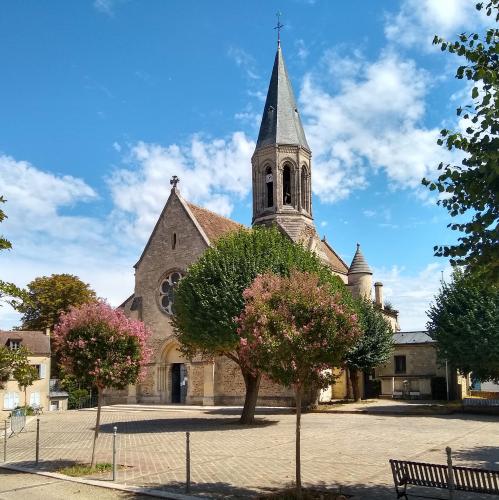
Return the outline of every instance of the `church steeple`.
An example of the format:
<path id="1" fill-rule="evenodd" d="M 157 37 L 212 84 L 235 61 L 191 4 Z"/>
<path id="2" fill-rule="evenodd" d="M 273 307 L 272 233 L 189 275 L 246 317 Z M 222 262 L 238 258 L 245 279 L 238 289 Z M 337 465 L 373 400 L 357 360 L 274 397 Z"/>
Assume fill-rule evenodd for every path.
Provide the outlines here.
<path id="1" fill-rule="evenodd" d="M 310 151 L 305 135 L 295 100 L 293 90 L 291 85 L 282 53 L 282 48 L 278 46 L 276 54 L 258 137 L 257 144 L 257 149 L 265 146 L 283 144 L 298 145 Z"/>
<path id="2" fill-rule="evenodd" d="M 313 230 L 314 234 L 311 201 L 311 152 L 303 128 L 280 44 L 278 44 L 255 151 L 252 158 L 253 176 L 253 224 L 269 224 L 276 223 L 295 241 L 302 239 L 303 233 Z"/>

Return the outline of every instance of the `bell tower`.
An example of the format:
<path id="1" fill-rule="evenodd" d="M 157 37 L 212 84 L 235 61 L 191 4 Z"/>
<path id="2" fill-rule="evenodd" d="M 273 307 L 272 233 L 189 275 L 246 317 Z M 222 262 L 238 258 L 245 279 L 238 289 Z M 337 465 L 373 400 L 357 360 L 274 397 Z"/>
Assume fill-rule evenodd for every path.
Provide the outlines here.
<path id="1" fill-rule="evenodd" d="M 311 152 L 307 142 L 288 75 L 279 40 L 256 146 L 252 159 L 253 213 L 253 224 L 269 225 L 275 223 L 279 226 L 295 241 L 301 240 L 304 232 L 309 235 L 316 232 L 313 225 L 311 198 Z"/>

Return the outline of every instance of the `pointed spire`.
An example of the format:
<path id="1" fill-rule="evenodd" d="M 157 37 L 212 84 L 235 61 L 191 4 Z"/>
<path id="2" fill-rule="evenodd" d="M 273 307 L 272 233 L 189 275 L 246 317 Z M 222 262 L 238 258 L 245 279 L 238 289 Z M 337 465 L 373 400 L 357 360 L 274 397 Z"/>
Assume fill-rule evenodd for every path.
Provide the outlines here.
<path id="1" fill-rule="evenodd" d="M 373 274 L 371 270 L 360 249 L 360 245 L 361 244 L 357 243 L 357 249 L 349 269 L 348 274 L 358 273 L 369 274 Z"/>
<path id="2" fill-rule="evenodd" d="M 296 145 L 301 146 L 310 151 L 297 108 L 293 90 L 288 75 L 281 49 L 280 43 L 277 50 L 261 123 L 257 144 L 257 148 L 270 145 L 283 144 Z"/>

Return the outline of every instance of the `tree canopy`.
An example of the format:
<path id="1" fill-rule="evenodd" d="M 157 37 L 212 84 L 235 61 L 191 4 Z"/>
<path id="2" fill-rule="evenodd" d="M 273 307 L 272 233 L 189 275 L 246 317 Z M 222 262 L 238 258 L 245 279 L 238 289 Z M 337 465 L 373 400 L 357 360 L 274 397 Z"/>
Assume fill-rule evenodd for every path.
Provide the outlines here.
<path id="1" fill-rule="evenodd" d="M 357 303 L 357 308 L 359 312 L 359 323 L 362 334 L 358 337 L 357 341 L 345 356 L 345 363 L 349 372 L 352 385 L 354 399 L 360 399 L 358 383 L 358 372 L 361 371 L 367 372 L 387 361 L 390 357 L 393 351 L 393 332 L 389 323 L 384 317 L 380 309 L 374 306 L 371 300 L 363 299 L 359 299 Z"/>
<path id="2" fill-rule="evenodd" d="M 436 202 L 446 208 L 451 217 L 459 217 L 459 221 L 448 224 L 450 228 L 464 234 L 458 238 L 458 244 L 434 246 L 436 256 L 450 257 L 452 265 L 466 265 L 475 273 L 480 272 L 495 282 L 499 280 L 499 110 L 499 30 L 497 26 L 489 28 L 483 36 L 477 33 L 462 33 L 457 41 L 449 42 L 437 36 L 432 41 L 443 50 L 465 59 L 464 63 L 457 69 L 456 78 L 468 80 L 471 84 L 471 104 L 458 108 L 457 113 L 463 120 L 465 131 L 443 129 L 438 144 L 462 154 L 461 165 L 440 164 L 437 169 L 441 172 L 437 180 L 423 179 L 423 184 L 446 195 Z M 492 20 L 499 21 L 499 0 L 491 0 L 484 5 L 482 1 L 476 5 L 479 10 L 484 8 Z"/>
<path id="3" fill-rule="evenodd" d="M 53 327 L 58 321 L 61 314 L 69 311 L 71 307 L 94 302 L 98 299 L 89 285 L 83 282 L 76 276 L 69 274 L 53 274 L 49 276 L 44 276 L 36 278 L 27 285 L 27 295 L 24 300 L 15 303 L 16 309 L 22 313 L 22 329 L 41 330 Z"/>
<path id="4" fill-rule="evenodd" d="M 488 380 L 499 381 L 499 289 L 497 285 L 493 285 L 474 275 L 465 274 L 458 269 L 454 271 L 451 283 L 443 283 L 440 290 L 428 312 L 429 321 L 427 327 L 429 335 L 436 340 L 439 359 L 447 360 L 455 367 L 464 374 L 472 372 L 474 376 L 483 381 Z"/>

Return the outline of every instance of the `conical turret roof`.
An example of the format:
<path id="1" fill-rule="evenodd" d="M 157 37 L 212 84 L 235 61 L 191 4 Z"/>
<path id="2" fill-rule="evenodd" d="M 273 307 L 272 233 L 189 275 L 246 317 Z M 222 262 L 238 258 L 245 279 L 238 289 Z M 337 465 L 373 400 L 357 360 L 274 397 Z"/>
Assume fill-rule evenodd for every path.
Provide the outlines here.
<path id="1" fill-rule="evenodd" d="M 369 274 L 373 274 L 371 270 L 360 249 L 360 244 L 357 244 L 357 249 L 349 269 L 348 274 L 358 273 Z"/>
<path id="2" fill-rule="evenodd" d="M 278 46 L 271 77 L 263 114 L 257 142 L 257 148 L 277 144 L 283 144 L 298 145 L 310 150 L 305 135 L 297 107 L 292 87 L 289 78 L 280 46 Z"/>

